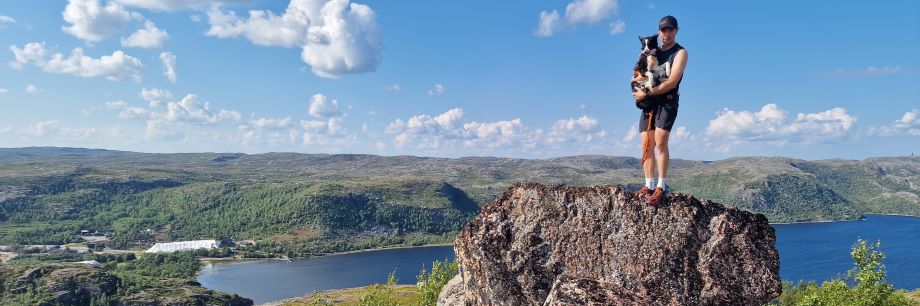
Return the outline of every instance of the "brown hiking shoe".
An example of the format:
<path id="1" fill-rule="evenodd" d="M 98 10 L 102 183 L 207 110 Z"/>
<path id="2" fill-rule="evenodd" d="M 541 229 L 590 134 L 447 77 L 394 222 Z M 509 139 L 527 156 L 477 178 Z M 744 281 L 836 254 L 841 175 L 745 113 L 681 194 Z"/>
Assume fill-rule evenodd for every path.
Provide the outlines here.
<path id="1" fill-rule="evenodd" d="M 637 193 L 639 195 L 648 195 L 652 193 L 652 192 L 647 186 L 643 186 Z"/>
<path id="2" fill-rule="evenodd" d="M 648 198 L 646 202 L 650 205 L 653 206 L 657 206 L 664 202 L 664 198 L 667 192 L 662 188 L 657 186 L 654 192 L 651 197 Z"/>

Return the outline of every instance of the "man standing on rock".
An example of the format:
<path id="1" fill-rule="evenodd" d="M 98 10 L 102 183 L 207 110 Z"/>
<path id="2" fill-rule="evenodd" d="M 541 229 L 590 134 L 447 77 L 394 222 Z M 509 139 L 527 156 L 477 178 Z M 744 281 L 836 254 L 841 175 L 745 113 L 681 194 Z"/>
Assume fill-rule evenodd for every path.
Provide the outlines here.
<path id="1" fill-rule="evenodd" d="M 666 72 L 661 79 L 661 83 L 647 91 L 638 90 L 634 94 L 634 98 L 638 101 L 648 98 L 657 100 L 659 105 L 642 111 L 639 127 L 641 132 L 642 142 L 657 149 L 657 160 L 654 153 L 643 161 L 643 167 L 646 183 L 638 194 L 645 195 L 652 194 L 647 200 L 648 205 L 656 206 L 663 202 L 664 196 L 670 191 L 667 182 L 667 173 L 669 162 L 669 153 L 668 142 L 670 131 L 675 121 L 678 111 L 679 87 L 686 65 L 688 57 L 687 52 L 681 45 L 676 43 L 676 37 L 679 28 L 676 18 L 670 15 L 662 18 L 659 23 L 659 31 L 658 35 L 661 41 L 661 47 L 656 56 L 657 64 L 660 70 Z M 654 184 L 654 177 L 657 161 L 658 182 Z M 642 76 L 636 76 L 631 81 L 642 81 Z M 650 124 L 650 120 L 655 124 Z"/>

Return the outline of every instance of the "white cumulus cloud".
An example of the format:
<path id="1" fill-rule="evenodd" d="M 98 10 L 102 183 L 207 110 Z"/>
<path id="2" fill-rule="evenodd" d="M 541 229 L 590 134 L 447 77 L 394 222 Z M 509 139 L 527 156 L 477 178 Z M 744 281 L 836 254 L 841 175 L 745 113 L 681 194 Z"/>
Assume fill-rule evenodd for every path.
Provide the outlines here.
<path id="1" fill-rule="evenodd" d="M 565 144 L 599 145 L 608 133 L 599 128 L 599 121 L 595 118 L 587 116 L 558 120 L 549 130 L 537 129 L 526 126 L 520 118 L 488 122 L 466 121 L 463 109 L 454 108 L 438 115 L 416 115 L 405 120 L 397 119 L 386 127 L 385 132 L 392 135 L 394 147 L 398 149 L 408 148 L 443 152 L 458 148 L 478 150 L 483 149 L 487 150 L 498 149 L 534 153 L 533 149 L 552 149 L 564 147 L 563 151 L 573 149 Z"/>
<path id="2" fill-rule="evenodd" d="M 428 90 L 428 92 L 427 92 L 429 96 L 439 95 L 444 93 L 446 88 L 441 84 L 435 84 L 433 88 Z"/>
<path id="3" fill-rule="evenodd" d="M 302 134 L 302 143 L 305 145 L 311 145 L 326 144 L 340 142 L 346 138 L 337 136 L 342 135 L 346 132 L 342 125 L 342 117 L 332 117 L 325 120 L 301 120 Z"/>
<path id="4" fill-rule="evenodd" d="M 552 36 L 560 30 L 569 27 L 573 27 L 579 24 L 592 24 L 609 18 L 618 14 L 619 6 L 617 0 L 576 0 L 567 4 L 564 15 L 560 17 L 559 11 L 555 10 L 551 12 L 543 11 L 540 13 L 538 26 L 534 34 L 539 37 L 545 37 Z M 625 29 L 625 23 L 620 20 L 618 20 L 611 24 L 611 33 L 614 34 L 620 33 L 616 31 Z"/>
<path id="5" fill-rule="evenodd" d="M 176 67 L 176 57 L 173 53 L 169 52 L 162 52 L 159 56 L 163 65 L 163 75 L 167 77 L 172 83 L 175 83 L 177 79 L 177 75 L 175 65 Z"/>
<path id="6" fill-rule="evenodd" d="M 58 122 L 55 120 L 48 120 L 44 121 L 41 121 L 31 125 L 26 128 L 26 133 L 30 135 L 37 136 L 43 136 L 47 134 L 52 131 L 55 131 L 58 127 Z"/>
<path id="7" fill-rule="evenodd" d="M 147 139 L 172 140 L 180 140 L 185 138 L 185 131 L 194 130 L 196 126 L 203 126 L 227 123 L 239 123 L 242 119 L 240 112 L 229 110 L 212 110 L 209 102 L 200 102 L 196 94 L 188 94 L 179 101 L 170 101 L 166 103 L 165 111 L 151 108 L 131 107 L 123 107 L 117 117 L 125 119 L 141 119 L 146 121 L 145 135 Z"/>
<path id="8" fill-rule="evenodd" d="M 251 10 L 248 18 L 241 18 L 232 11 L 226 12 L 218 8 L 211 9 L 208 13 L 210 27 L 206 35 L 222 38 L 244 37 L 256 45 L 290 47 L 302 48 L 301 59 L 310 66 L 313 73 L 319 76 L 329 78 L 337 78 L 347 74 L 368 72 L 376 70 L 382 58 L 381 31 L 377 23 L 374 11 L 367 5 L 352 3 L 348 0 L 291 0 L 285 12 L 280 15 L 264 10 Z"/>
<path id="9" fill-rule="evenodd" d="M 671 134 L 671 136 L 675 138 L 686 138 L 691 136 L 691 133 L 687 130 L 685 126 L 678 126 Z"/>
<path id="10" fill-rule="evenodd" d="M 15 45 L 9 47 L 14 54 L 15 59 L 9 66 L 20 70 L 25 64 L 32 64 L 49 73 L 68 74 L 84 77 L 100 77 L 112 80 L 121 80 L 128 79 L 140 82 L 143 65 L 140 60 L 126 54 L 120 50 L 114 52 L 110 55 L 105 55 L 98 58 L 93 58 L 85 55 L 82 48 L 76 48 L 66 57 L 60 53 L 48 55 L 44 43 L 27 43 L 22 49 Z"/>
<path id="11" fill-rule="evenodd" d="M 166 11 L 189 10 L 205 10 L 217 6 L 228 4 L 242 4 L 251 3 L 251 0 L 115 0 L 113 1 L 126 6 L 136 7 L 154 11 Z"/>
<path id="12" fill-rule="evenodd" d="M 167 103 L 167 111 L 161 118 L 166 121 L 183 122 L 193 124 L 213 124 L 224 121 L 236 122 L 240 121 L 242 117 L 239 112 L 225 110 L 211 111 L 209 102 L 202 102 L 198 101 L 197 96 L 193 94 L 187 94 L 184 98 L 177 102 L 171 102 Z"/>
<path id="13" fill-rule="evenodd" d="M 907 131 L 911 135 L 920 135 L 920 115 L 920 110 L 914 109 L 914 110 L 907 112 L 899 119 L 895 121 L 893 127 L 897 129 Z"/>
<path id="14" fill-rule="evenodd" d="M 308 108 L 308 113 L 312 116 L 318 118 L 325 118 L 336 117 L 341 114 L 338 107 L 338 101 L 333 99 L 327 99 L 327 97 L 321 94 L 314 94 L 311 98 Z"/>
<path id="15" fill-rule="evenodd" d="M 611 35 L 621 34 L 621 33 L 625 32 L 625 22 L 621 20 L 616 20 L 610 24 L 611 29 L 610 33 L 612 34 Z"/>
<path id="16" fill-rule="evenodd" d="M 543 138 L 547 144 L 555 144 L 575 142 L 590 142 L 596 137 L 606 137 L 606 131 L 599 129 L 599 119 L 585 115 L 576 119 L 572 118 L 559 120 L 553 125 L 549 131 Z"/>
<path id="17" fill-rule="evenodd" d="M 451 141 L 459 138 L 463 135 L 463 131 L 456 128 L 459 124 L 464 115 L 464 111 L 459 108 L 454 108 L 436 116 L 422 115 L 416 115 L 404 121 L 401 119 L 397 119 L 386 128 L 386 132 L 396 135 L 394 139 L 397 147 L 403 147 L 411 143 L 416 143 L 420 146 L 427 146 L 435 148 L 439 146 L 445 141 Z"/>
<path id="18" fill-rule="evenodd" d="M 69 0 L 67 5 L 62 13 L 64 21 L 71 25 L 62 27 L 63 31 L 87 42 L 96 42 L 120 33 L 124 31 L 127 25 L 135 18 L 140 18 L 140 15 L 133 14 L 117 3 L 110 3 L 102 7 L 101 0 Z"/>
<path id="19" fill-rule="evenodd" d="M 242 121 L 242 115 L 236 111 L 220 109 L 221 110 L 212 110 L 209 102 L 200 102 L 196 94 L 188 94 L 178 101 L 169 101 L 165 103 L 165 109 L 152 106 L 148 108 L 127 106 L 129 105 L 122 101 L 107 102 L 106 107 L 120 110 L 118 117 L 126 119 L 145 119 L 149 121 L 157 121 L 167 123 L 172 123 L 196 126 L 205 125 L 212 125 L 222 123 L 234 123 Z M 141 91 L 141 96 L 150 99 L 161 99 L 171 95 L 171 93 L 155 89 L 147 90 L 146 89 Z"/>
<path id="20" fill-rule="evenodd" d="M 262 118 L 252 119 L 238 127 L 240 131 L 241 135 L 242 144 L 247 146 L 264 144 L 275 145 L 296 143 L 300 137 L 300 131 L 294 128 L 294 122 L 291 117 L 279 118 L 281 119 L 267 118 Z M 287 128 L 287 132 L 281 131 Z"/>
<path id="21" fill-rule="evenodd" d="M 634 128 L 628 128 L 622 139 L 622 142 L 631 142 L 636 139 L 639 135 L 638 129 Z"/>
<path id="22" fill-rule="evenodd" d="M 287 117 L 279 119 L 263 118 L 250 120 L 248 123 L 248 127 L 257 128 L 261 129 L 264 128 L 286 128 L 292 126 L 293 121 L 291 117 Z"/>
<path id="23" fill-rule="evenodd" d="M 474 122 L 464 123 L 462 131 L 464 140 L 465 147 L 480 147 L 495 148 L 509 145 L 520 139 L 527 132 L 521 120 L 517 118 L 510 120 L 504 120 L 493 122 Z"/>
<path id="24" fill-rule="evenodd" d="M 151 107 L 156 107 L 167 101 L 171 100 L 173 97 L 172 93 L 168 90 L 153 88 L 142 88 L 142 89 L 138 96 L 149 103 Z"/>
<path id="25" fill-rule="evenodd" d="M 124 47 L 147 48 L 161 48 L 166 40 L 170 37 L 167 32 L 156 27 L 154 23 L 148 20 L 144 24 L 143 28 L 137 30 L 133 34 L 126 38 L 121 38 L 121 45 Z"/>
<path id="26" fill-rule="evenodd" d="M 907 134 L 913 136 L 920 136 L 920 110 L 914 108 L 913 110 L 905 112 L 901 117 L 889 125 L 878 127 L 874 127 L 870 129 L 869 133 L 874 135 L 885 136 L 890 136 Z"/>
<path id="27" fill-rule="evenodd" d="M 789 120 L 788 112 L 781 109 L 775 104 L 771 103 L 763 106 L 759 112 L 724 110 L 717 113 L 717 117 L 709 122 L 706 131 L 708 136 L 721 137 L 726 137 L 733 140 L 750 141 L 765 141 L 779 143 L 817 143 L 840 138 L 850 134 L 857 119 L 849 114 L 842 108 L 834 108 L 823 112 L 806 114 L 802 113 L 797 114 L 793 120 Z"/>
<path id="28" fill-rule="evenodd" d="M 545 37 L 552 36 L 557 29 L 561 27 L 561 22 L 559 13 L 555 10 L 550 13 L 545 11 L 540 12 L 538 27 L 535 31 L 535 35 L 539 37 Z"/>
<path id="29" fill-rule="evenodd" d="M 298 125 L 292 117 L 276 118 L 263 118 L 251 119 L 247 122 L 238 126 L 243 144 L 248 146 L 264 144 L 274 146 L 282 144 L 292 145 L 297 144 L 318 147 L 334 147 L 338 150 L 356 143 L 356 135 L 348 131 L 343 125 L 344 118 L 348 115 L 340 110 L 338 101 L 321 94 L 314 94 L 308 104 L 308 115 L 316 119 L 306 120 L 300 120 Z"/>

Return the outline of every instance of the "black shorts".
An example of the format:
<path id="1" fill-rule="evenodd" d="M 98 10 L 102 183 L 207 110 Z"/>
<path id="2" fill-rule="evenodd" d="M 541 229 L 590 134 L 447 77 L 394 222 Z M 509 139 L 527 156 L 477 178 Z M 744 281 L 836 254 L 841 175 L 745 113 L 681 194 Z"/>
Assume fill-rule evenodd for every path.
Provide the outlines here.
<path id="1" fill-rule="evenodd" d="M 670 132 L 672 127 L 674 124 L 678 111 L 679 103 L 676 101 L 672 102 L 664 103 L 656 107 L 642 111 L 639 126 L 640 133 L 649 129 L 649 112 L 653 112 L 653 124 L 651 130 L 658 128 L 666 130 Z"/>

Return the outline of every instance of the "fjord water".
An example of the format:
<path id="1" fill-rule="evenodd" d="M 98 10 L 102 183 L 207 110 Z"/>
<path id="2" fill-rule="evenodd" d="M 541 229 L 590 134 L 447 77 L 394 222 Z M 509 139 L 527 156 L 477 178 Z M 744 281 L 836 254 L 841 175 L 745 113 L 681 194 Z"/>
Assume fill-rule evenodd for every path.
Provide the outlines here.
<path id="1" fill-rule="evenodd" d="M 825 280 L 837 277 L 846 277 L 846 270 L 853 268 L 853 261 L 850 255 L 850 251 L 856 240 L 861 238 L 870 243 L 881 242 L 881 250 L 886 254 L 885 263 L 888 279 L 896 288 L 913 290 L 920 287 L 920 221 L 919 217 L 877 215 L 867 215 L 864 220 L 820 223 L 774 224 L 777 235 L 777 245 L 780 255 L 781 279 L 794 281 L 803 280 Z"/>
<path id="2" fill-rule="evenodd" d="M 429 269 L 433 260 L 454 259 L 452 246 L 438 246 L 382 250 L 296 260 L 291 262 L 275 261 L 240 262 L 213 264 L 204 268 L 197 280 L 206 288 L 239 294 L 252 299 L 258 303 L 305 295 L 315 291 L 363 286 L 375 283 L 384 283 L 389 272 L 395 271 L 400 284 L 414 284 L 420 268 L 423 264 Z M 920 241 L 920 218 L 898 216 L 870 215 L 863 221 L 789 224 L 774 224 L 777 234 L 777 245 L 780 255 L 782 279 L 795 281 L 804 280 L 821 281 L 844 275 L 853 265 L 849 252 L 856 240 L 861 238 L 870 242 L 881 241 L 889 280 L 896 288 L 911 289 L 920 288 Z"/>
<path id="3" fill-rule="evenodd" d="M 454 260 L 453 246 L 434 246 L 432 247 L 402 248 L 372 251 L 292 260 L 291 262 L 275 260 L 248 262 L 218 263 L 205 266 L 198 277 L 198 281 L 206 288 L 237 294 L 252 299 L 255 303 L 259 303 L 306 295 L 316 291 L 364 286 L 376 283 L 386 283 L 388 273 L 395 271 L 399 284 L 415 284 L 419 271 L 423 264 L 429 271 L 433 261 Z"/>

